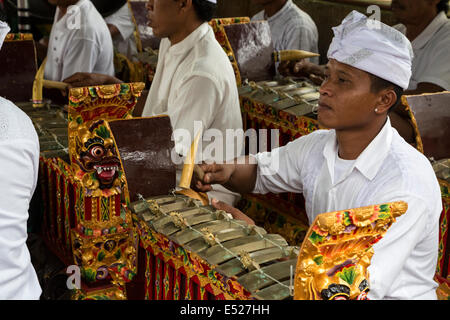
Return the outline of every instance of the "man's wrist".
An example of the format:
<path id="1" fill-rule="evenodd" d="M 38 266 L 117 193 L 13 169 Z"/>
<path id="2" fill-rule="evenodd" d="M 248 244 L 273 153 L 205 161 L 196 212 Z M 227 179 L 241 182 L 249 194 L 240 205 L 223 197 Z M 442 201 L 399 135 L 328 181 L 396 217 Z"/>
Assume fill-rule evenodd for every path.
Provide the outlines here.
<path id="1" fill-rule="evenodd" d="M 228 182 L 225 184 L 232 189 L 234 189 L 233 186 L 234 185 L 233 181 L 234 175 L 236 171 L 236 162 L 231 163 L 226 165 L 228 168 L 226 169 L 230 171 Z"/>
<path id="2" fill-rule="evenodd" d="M 318 76 L 324 76 L 325 72 L 324 71 L 324 67 L 320 65 L 313 64 L 311 63 L 308 68 L 308 73 L 317 75 Z"/>

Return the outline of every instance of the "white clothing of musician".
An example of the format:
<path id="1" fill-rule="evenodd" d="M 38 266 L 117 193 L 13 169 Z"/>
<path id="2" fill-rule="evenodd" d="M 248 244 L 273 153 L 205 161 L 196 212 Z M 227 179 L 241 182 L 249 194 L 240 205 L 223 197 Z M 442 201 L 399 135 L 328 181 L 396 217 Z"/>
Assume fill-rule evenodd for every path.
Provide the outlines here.
<path id="1" fill-rule="evenodd" d="M 227 132 L 242 131 L 242 120 L 235 76 L 230 62 L 224 51 L 216 40 L 212 29 L 207 23 L 203 23 L 187 37 L 173 46 L 168 38 L 162 39 L 160 46 L 159 57 L 155 75 L 143 113 L 144 117 L 166 114 L 170 116 L 172 126 L 174 130 L 175 152 L 185 156 L 190 149 L 192 142 L 198 133 L 196 123 L 202 127 L 203 136 L 202 145 L 198 153 L 202 153 L 202 160 L 197 156 L 196 161 L 203 160 L 215 160 L 219 162 L 232 159 L 243 154 L 243 138 L 226 139 Z M 237 195 L 231 193 L 220 185 L 213 185 L 214 191 L 208 193 L 209 199 L 214 198 L 233 205 L 237 199 Z M 229 146 L 237 151 L 228 153 L 224 149 Z M 213 138 L 221 136 L 226 141 L 217 141 Z M 177 185 L 179 181 L 181 171 L 177 173 Z M 213 154 L 212 149 L 219 153 Z"/>
<path id="2" fill-rule="evenodd" d="M 303 50 L 311 52 L 318 53 L 318 43 L 319 33 L 316 25 L 310 16 L 296 5 L 292 0 L 288 0 L 284 6 L 277 13 L 270 17 L 267 17 L 264 10 L 257 13 L 251 20 L 254 21 L 267 20 L 270 26 L 274 48 L 276 51 L 287 50 Z M 317 65 L 320 60 L 316 57 L 309 60 Z"/>
<path id="3" fill-rule="evenodd" d="M 442 10 L 419 36 L 411 42 L 415 57 L 412 66 L 412 76 L 408 90 L 416 90 L 419 83 L 431 83 L 441 87 L 445 90 L 450 90 L 450 57 L 449 53 L 450 49 L 450 20 Z M 404 25 L 400 24 L 393 27 L 406 35 L 407 30 Z"/>
<path id="4" fill-rule="evenodd" d="M 113 57 L 114 53 L 111 35 L 105 21 L 90 0 L 80 0 L 74 5 L 68 7 L 66 14 L 62 16 L 61 11 L 57 7 L 50 36 L 47 57 L 47 62 L 45 67 L 44 78 L 48 80 L 59 81 L 63 81 L 78 72 L 97 73 L 114 76 L 114 64 Z"/>
<path id="5" fill-rule="evenodd" d="M 30 254 L 26 245 L 28 212 L 30 202 L 36 187 L 39 168 L 39 143 L 37 134 L 30 118 L 10 101 L 0 97 L 0 300 L 39 300 L 42 291 L 35 271 L 31 262 Z"/>
<path id="6" fill-rule="evenodd" d="M 262 153 L 255 156 L 258 165 L 256 186 L 253 192 L 263 194 L 270 192 L 277 193 L 288 192 L 303 193 L 306 201 L 306 213 L 311 224 L 319 213 L 329 212 L 397 201 L 404 201 L 408 203 L 408 211 L 396 221 L 387 232 L 384 238 L 374 245 L 374 254 L 369 268 L 370 278 L 370 299 L 436 299 L 437 284 L 432 280 L 435 274 L 438 252 L 439 220 L 442 209 L 440 188 L 433 170 L 428 160 L 420 153 L 406 142 L 391 125 L 389 118 L 382 130 L 354 162 L 339 159 L 338 153 L 339 149 L 335 130 L 320 130 L 298 139 L 270 153 Z"/>
<path id="7" fill-rule="evenodd" d="M 134 35 L 135 27 L 133 20 L 131 11 L 127 1 L 119 10 L 105 18 L 106 23 L 109 25 L 114 25 L 118 29 L 120 34 L 113 38 L 113 43 L 116 50 L 131 60 L 135 60 L 137 58 L 133 57 L 137 54 L 136 40 Z"/>

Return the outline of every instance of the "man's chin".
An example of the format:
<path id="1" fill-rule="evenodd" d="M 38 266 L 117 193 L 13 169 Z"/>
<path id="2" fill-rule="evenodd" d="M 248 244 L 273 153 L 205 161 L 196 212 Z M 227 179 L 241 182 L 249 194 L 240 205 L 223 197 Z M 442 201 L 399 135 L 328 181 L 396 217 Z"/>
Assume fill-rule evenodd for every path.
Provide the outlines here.
<path id="1" fill-rule="evenodd" d="M 336 124 L 331 117 L 327 116 L 328 115 L 320 114 L 319 112 L 317 119 L 320 126 L 324 128 L 331 129 L 335 128 Z"/>
<path id="2" fill-rule="evenodd" d="M 166 37 L 167 36 L 163 34 L 158 27 L 153 26 L 149 26 L 152 28 L 153 37 L 154 36 L 161 39 Z"/>

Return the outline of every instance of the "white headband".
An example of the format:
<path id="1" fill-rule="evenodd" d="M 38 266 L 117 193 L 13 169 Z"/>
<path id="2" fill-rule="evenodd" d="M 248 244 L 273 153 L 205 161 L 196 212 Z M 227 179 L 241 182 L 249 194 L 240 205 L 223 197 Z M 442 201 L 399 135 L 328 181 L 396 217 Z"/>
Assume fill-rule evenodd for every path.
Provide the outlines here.
<path id="1" fill-rule="evenodd" d="M 369 19 L 364 15 L 354 10 L 345 18 L 340 26 L 333 28 L 334 36 L 328 52 L 328 58 L 347 64 L 391 82 L 405 89 L 408 88 L 412 72 L 412 68 L 413 53 L 410 41 L 401 33 L 395 29 L 380 22 Z"/>
<path id="2" fill-rule="evenodd" d="M 217 4 L 217 0 L 205 0 L 212 3 Z"/>

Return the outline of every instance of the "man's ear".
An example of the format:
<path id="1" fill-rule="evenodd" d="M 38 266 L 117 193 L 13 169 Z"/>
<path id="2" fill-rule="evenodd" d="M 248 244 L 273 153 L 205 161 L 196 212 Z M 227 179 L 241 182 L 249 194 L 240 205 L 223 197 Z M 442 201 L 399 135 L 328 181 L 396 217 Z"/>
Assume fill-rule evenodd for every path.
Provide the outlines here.
<path id="1" fill-rule="evenodd" d="M 180 7 L 183 9 L 188 9 L 192 7 L 193 5 L 192 0 L 179 0 L 180 4 Z"/>
<path id="2" fill-rule="evenodd" d="M 379 114 L 387 113 L 391 107 L 393 107 L 397 101 L 397 95 L 394 89 L 385 89 L 381 91 L 380 90 L 378 101 L 377 99 L 376 108 L 376 113 Z"/>

